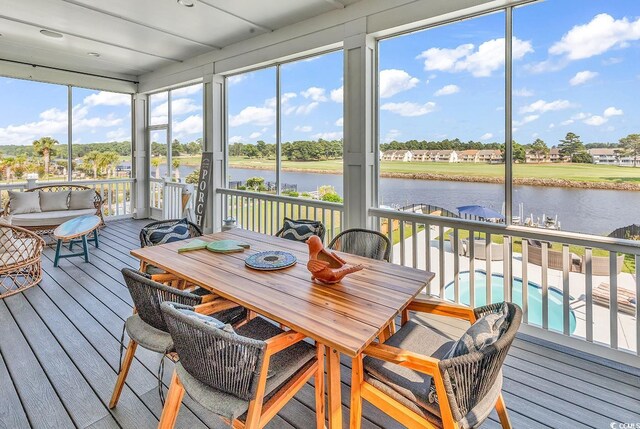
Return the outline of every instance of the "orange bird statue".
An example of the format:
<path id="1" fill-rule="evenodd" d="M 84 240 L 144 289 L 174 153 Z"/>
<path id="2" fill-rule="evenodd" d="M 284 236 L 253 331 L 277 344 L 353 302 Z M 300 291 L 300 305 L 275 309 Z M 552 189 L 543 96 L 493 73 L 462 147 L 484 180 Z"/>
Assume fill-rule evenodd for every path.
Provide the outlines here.
<path id="1" fill-rule="evenodd" d="M 349 264 L 337 255 L 336 253 L 327 251 L 324 247 L 321 240 L 318 236 L 313 235 L 307 241 L 309 249 L 309 260 L 307 264 L 307 268 L 312 274 L 312 280 L 316 280 L 323 283 L 328 284 L 338 283 L 342 278 L 348 274 L 362 270 L 364 266 L 360 264 L 356 265 Z"/>

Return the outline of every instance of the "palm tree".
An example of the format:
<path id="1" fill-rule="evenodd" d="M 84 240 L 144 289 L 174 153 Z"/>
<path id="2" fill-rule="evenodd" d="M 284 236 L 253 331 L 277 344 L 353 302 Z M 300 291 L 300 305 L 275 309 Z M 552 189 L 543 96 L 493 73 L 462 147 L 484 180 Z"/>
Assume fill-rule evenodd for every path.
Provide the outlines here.
<path id="1" fill-rule="evenodd" d="M 83 165 L 90 165 L 93 171 L 93 178 L 97 180 L 98 173 L 98 169 L 100 165 L 100 161 L 101 153 L 95 150 L 87 153 L 82 157 Z"/>
<path id="2" fill-rule="evenodd" d="M 173 159 L 172 161 L 172 165 L 174 170 L 174 174 L 176 181 L 179 181 L 180 179 L 180 174 L 179 169 L 181 162 L 179 159 Z"/>
<path id="3" fill-rule="evenodd" d="M 49 172 L 50 160 L 51 155 L 55 155 L 55 145 L 59 144 L 59 142 L 51 137 L 43 137 L 33 142 L 34 149 L 37 154 L 43 156 L 44 162 L 44 168 L 45 176 L 48 176 Z"/>
<path id="4" fill-rule="evenodd" d="M 10 180 L 12 173 L 12 169 L 16 162 L 15 163 L 15 158 L 11 157 L 6 157 L 8 158 L 2 158 L 1 162 L 1 166 L 4 173 L 5 180 Z"/>
<path id="5" fill-rule="evenodd" d="M 160 158 L 158 157 L 154 157 L 156 158 L 152 158 L 151 162 L 151 166 L 155 168 L 155 177 L 156 179 L 160 179 L 160 167 L 159 169 L 160 163 Z"/>
<path id="6" fill-rule="evenodd" d="M 107 169 L 107 178 L 111 178 L 112 173 L 118 163 L 120 158 L 117 152 L 113 151 L 107 151 L 109 152 L 104 152 L 100 154 L 99 160 L 99 164 L 101 169 Z"/>

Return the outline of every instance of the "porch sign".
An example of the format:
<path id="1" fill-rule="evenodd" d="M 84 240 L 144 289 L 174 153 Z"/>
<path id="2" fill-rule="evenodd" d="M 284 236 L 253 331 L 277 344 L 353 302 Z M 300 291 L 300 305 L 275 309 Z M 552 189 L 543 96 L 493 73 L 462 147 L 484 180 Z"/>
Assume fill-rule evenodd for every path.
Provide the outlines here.
<path id="1" fill-rule="evenodd" d="M 211 184 L 213 157 L 213 152 L 203 152 L 202 156 L 197 189 L 195 207 L 195 211 L 196 223 L 202 228 L 204 228 L 205 216 L 207 205 L 208 195 Z"/>

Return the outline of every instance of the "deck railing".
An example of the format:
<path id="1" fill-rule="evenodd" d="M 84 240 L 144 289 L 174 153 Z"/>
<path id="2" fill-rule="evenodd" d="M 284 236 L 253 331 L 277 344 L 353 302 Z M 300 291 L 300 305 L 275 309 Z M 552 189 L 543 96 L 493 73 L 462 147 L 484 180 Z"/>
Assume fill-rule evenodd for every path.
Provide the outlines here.
<path id="1" fill-rule="evenodd" d="M 218 193 L 223 196 L 222 209 L 223 219 L 234 218 L 239 227 L 257 232 L 273 235 L 280 229 L 284 218 L 319 220 L 325 225 L 327 232 L 324 240 L 328 242 L 339 232 L 343 223 L 343 208 L 342 204 L 321 201 L 312 199 L 226 189 L 218 189 Z"/>
<path id="2" fill-rule="evenodd" d="M 155 219 L 174 219 L 184 217 L 187 209 L 193 209 L 194 205 L 193 190 L 193 185 L 171 181 L 163 179 L 150 179 L 149 185 L 150 187 L 150 199 L 151 217 Z"/>
<path id="3" fill-rule="evenodd" d="M 74 181 L 70 184 L 77 185 L 86 186 L 95 190 L 102 196 L 104 201 L 103 210 L 104 217 L 108 220 L 122 218 L 131 217 L 133 213 L 132 198 L 132 194 L 134 179 L 111 179 L 107 180 L 88 180 Z M 39 186 L 43 186 L 69 184 L 70 182 L 50 181 L 45 181 L 31 182 L 26 182 L 0 185 L 0 195 L 3 207 L 8 198 L 8 191 L 13 190 L 23 190 Z"/>
<path id="4" fill-rule="evenodd" d="M 603 345 L 613 350 L 640 356 L 640 320 L 636 303 L 640 292 L 640 242 L 553 230 L 537 229 L 382 209 L 371 209 L 369 213 L 380 231 L 388 236 L 394 244 L 392 252 L 392 262 L 435 272 L 436 276 L 426 293 L 473 307 L 504 299 L 516 302 L 524 309 L 524 323 L 542 329 L 543 337 L 559 341 L 558 335 L 579 339 L 587 343 Z"/>

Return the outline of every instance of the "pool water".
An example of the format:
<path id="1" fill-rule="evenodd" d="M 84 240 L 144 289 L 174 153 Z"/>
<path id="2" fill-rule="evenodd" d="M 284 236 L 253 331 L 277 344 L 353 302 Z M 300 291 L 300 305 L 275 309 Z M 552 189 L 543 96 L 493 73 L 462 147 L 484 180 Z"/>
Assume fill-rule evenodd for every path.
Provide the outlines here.
<path id="1" fill-rule="evenodd" d="M 548 287 L 548 325 L 550 329 L 563 332 L 563 292 L 555 288 Z M 542 326 L 542 287 L 534 282 L 528 282 L 528 323 Z M 482 270 L 475 270 L 475 306 L 482 306 L 486 304 L 486 272 Z M 493 302 L 504 301 L 504 277 L 500 274 L 492 274 L 491 284 L 492 292 L 491 297 Z M 469 294 L 469 271 L 459 273 L 459 297 L 462 304 L 469 305 L 470 301 Z M 522 279 L 515 277 L 513 281 L 512 296 L 512 302 L 522 306 Z M 454 282 L 450 282 L 445 288 L 445 298 L 454 302 Z M 576 326 L 576 318 L 574 312 L 570 308 L 569 315 L 570 333 L 574 333 Z"/>

